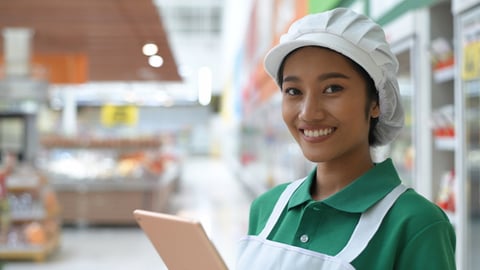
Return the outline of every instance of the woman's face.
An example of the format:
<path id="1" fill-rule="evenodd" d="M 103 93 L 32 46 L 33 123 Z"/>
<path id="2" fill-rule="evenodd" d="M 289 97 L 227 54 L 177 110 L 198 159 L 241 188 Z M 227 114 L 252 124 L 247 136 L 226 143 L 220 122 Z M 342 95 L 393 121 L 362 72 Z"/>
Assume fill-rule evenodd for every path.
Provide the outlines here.
<path id="1" fill-rule="evenodd" d="M 290 54 L 284 62 L 281 87 L 282 93 L 282 116 L 289 130 L 301 148 L 306 158 L 313 162 L 344 161 L 353 158 L 360 158 L 369 153 L 368 135 L 370 117 L 378 117 L 380 111 L 376 102 L 369 104 L 367 116 L 365 110 L 367 99 L 366 81 L 353 67 L 344 56 L 331 50 L 319 47 L 303 47 Z"/>

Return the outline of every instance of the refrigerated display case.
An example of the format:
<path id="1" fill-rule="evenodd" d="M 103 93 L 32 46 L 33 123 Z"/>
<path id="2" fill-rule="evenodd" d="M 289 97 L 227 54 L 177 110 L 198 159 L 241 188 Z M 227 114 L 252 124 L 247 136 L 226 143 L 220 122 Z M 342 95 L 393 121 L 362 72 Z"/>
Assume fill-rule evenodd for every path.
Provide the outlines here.
<path id="1" fill-rule="evenodd" d="M 415 59 L 416 49 L 415 39 L 411 37 L 406 40 L 392 44 L 392 49 L 397 57 L 399 64 L 398 80 L 399 84 L 402 103 L 405 113 L 405 125 L 398 137 L 389 146 L 389 153 L 398 171 L 400 177 L 405 185 L 412 186 L 414 185 L 415 172 L 414 131 L 415 100 L 413 99 L 415 90 L 415 83 L 417 80 L 415 70 L 416 70 L 415 63 L 412 59 Z"/>
<path id="2" fill-rule="evenodd" d="M 428 124 L 430 128 L 429 136 L 432 138 L 431 163 L 432 195 L 431 199 L 439 205 L 449 217 L 455 228 L 458 221 L 454 199 L 453 186 L 456 180 L 455 168 L 455 157 L 456 153 L 455 144 L 457 137 L 454 131 L 455 124 L 454 117 L 454 66 L 455 60 L 453 48 L 453 17 L 451 11 L 451 6 L 449 2 L 444 1 L 429 7 L 430 19 L 430 30 L 428 44 L 429 67 L 431 74 L 430 78 L 431 90 L 431 109 L 429 113 L 430 120 Z"/>
<path id="3" fill-rule="evenodd" d="M 140 208 L 155 211 L 165 211 L 171 197 L 175 191 L 180 177 L 180 163 L 178 157 L 166 149 L 165 140 L 154 137 L 116 138 L 89 138 L 67 137 L 55 135 L 44 135 L 41 139 L 42 157 L 38 162 L 41 169 L 48 177 L 51 185 L 58 195 L 58 199 L 62 207 L 61 216 L 63 224 L 76 225 L 128 225 L 136 223 L 131 213 L 135 209 Z"/>
<path id="4" fill-rule="evenodd" d="M 468 1 L 472 4 L 459 10 L 459 4 L 454 1 L 455 23 L 455 34 L 456 53 L 459 59 L 456 69 L 458 75 L 456 81 L 456 95 L 455 110 L 458 126 L 456 131 L 460 139 L 456 146 L 459 153 L 456 157 L 456 172 L 459 180 L 455 188 L 458 220 L 457 231 L 457 260 L 458 269 L 477 269 L 480 264 L 480 220 L 480 1 Z"/>
<path id="5" fill-rule="evenodd" d="M 421 194 L 431 201 L 436 201 L 441 187 L 442 176 L 454 168 L 454 147 L 438 147 L 435 143 L 435 135 L 431 125 L 434 112 L 438 109 L 453 103 L 453 74 L 452 69 L 446 69 L 439 75 L 432 60 L 431 44 L 437 39 L 451 40 L 453 33 L 451 24 L 453 20 L 449 3 L 441 2 L 430 6 L 409 11 L 384 26 L 386 35 L 399 62 L 398 78 L 402 102 L 405 112 L 405 126 L 401 133 L 394 142 L 387 146 L 383 155 L 392 157 L 395 164 L 404 183 L 414 188 Z M 451 139 L 450 144 L 455 140 Z"/>

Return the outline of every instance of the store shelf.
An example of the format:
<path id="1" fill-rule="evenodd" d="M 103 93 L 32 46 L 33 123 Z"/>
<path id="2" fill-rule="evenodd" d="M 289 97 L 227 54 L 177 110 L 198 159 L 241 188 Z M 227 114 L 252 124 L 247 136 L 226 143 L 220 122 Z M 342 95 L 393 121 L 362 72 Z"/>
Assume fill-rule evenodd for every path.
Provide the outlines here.
<path id="1" fill-rule="evenodd" d="M 11 212 L 9 218 L 12 223 L 22 223 L 34 221 L 40 221 L 53 219 L 57 219 L 59 216 L 59 209 L 55 209 L 54 211 L 49 212 L 44 209 L 40 209 L 42 210 L 35 211 L 15 212 Z"/>
<path id="2" fill-rule="evenodd" d="M 155 179 L 151 178 L 147 180 L 128 178 L 112 180 L 84 179 L 80 180 L 76 179 L 58 178 L 54 177 L 52 181 L 52 186 L 58 195 L 58 198 L 62 207 L 62 220 L 64 224 L 71 224 L 78 225 L 82 224 L 93 225 L 127 225 L 136 223 L 131 213 L 136 209 L 146 209 L 156 211 L 164 211 L 168 204 L 169 199 L 176 188 L 178 184 L 180 173 L 180 166 L 177 164 L 172 164 L 163 174 Z"/>
<path id="3" fill-rule="evenodd" d="M 31 260 L 39 262 L 45 261 L 50 255 L 54 253 L 59 246 L 60 240 L 60 234 L 55 234 L 46 244 L 42 245 L 28 245 L 10 246 L 8 245 L 4 246 L 0 246 L 0 260 Z"/>
<path id="4" fill-rule="evenodd" d="M 447 150 L 451 151 L 455 150 L 455 147 L 456 141 L 454 137 L 435 137 L 435 145 L 436 149 L 441 150 Z"/>
<path id="5" fill-rule="evenodd" d="M 34 221 L 43 220 L 49 217 L 42 211 L 43 212 L 35 213 L 11 213 L 10 216 L 11 222 L 21 222 Z"/>
<path id="6" fill-rule="evenodd" d="M 53 176 L 51 185 L 57 192 L 62 191 L 77 191 L 81 192 L 90 191 L 103 191 L 105 190 L 130 191 L 149 190 L 147 189 L 157 188 L 163 185 L 164 181 L 168 181 L 172 180 L 165 177 L 160 177 L 155 180 L 144 180 L 132 178 L 116 179 L 108 179 L 100 180 L 92 178 L 74 179 L 70 179 L 67 177 L 61 178 L 63 177 Z"/>
<path id="7" fill-rule="evenodd" d="M 441 83 L 453 80 L 454 78 L 454 74 L 455 70 L 453 65 L 448 66 L 437 69 L 435 69 L 433 73 L 435 83 Z"/>
<path id="8" fill-rule="evenodd" d="M 58 136 L 53 136 L 52 135 L 41 138 L 41 144 L 43 148 L 49 149 L 53 148 L 74 149 L 109 149 L 107 148 L 116 149 L 130 149 L 128 148 L 138 149 L 147 148 L 145 149 L 157 148 L 161 146 L 161 141 L 157 138 L 152 137 L 136 138 L 110 138 L 106 139 L 98 138 L 82 138 Z"/>
<path id="9" fill-rule="evenodd" d="M 49 175 L 50 185 L 57 191 L 92 191 L 115 190 L 125 190 L 129 191 L 146 190 L 163 186 L 171 182 L 175 182 L 178 178 L 180 173 L 180 164 L 176 163 L 172 163 L 159 175 L 153 175 L 132 177 L 98 178 L 70 178 L 72 177 L 53 174 Z"/>
<path id="10" fill-rule="evenodd" d="M 61 222 L 59 214 L 59 207 L 56 195 L 52 190 L 47 179 L 38 169 L 26 164 L 20 164 L 12 167 L 6 175 L 6 185 L 8 205 L 7 214 L 2 216 L 1 222 L 7 224 L 0 240 L 0 260 L 24 260 L 43 261 L 55 251 L 59 244 L 59 240 L 61 232 Z"/>
<path id="11" fill-rule="evenodd" d="M 42 144 L 45 155 L 43 170 L 48 177 L 51 185 L 58 195 L 58 199 L 62 207 L 61 216 L 63 224 L 85 225 L 125 225 L 136 224 L 131 212 L 137 208 L 156 211 L 164 211 L 171 195 L 176 188 L 180 173 L 180 163 L 176 157 L 162 151 L 160 139 L 149 137 L 125 138 L 72 138 L 53 135 L 42 139 Z"/>

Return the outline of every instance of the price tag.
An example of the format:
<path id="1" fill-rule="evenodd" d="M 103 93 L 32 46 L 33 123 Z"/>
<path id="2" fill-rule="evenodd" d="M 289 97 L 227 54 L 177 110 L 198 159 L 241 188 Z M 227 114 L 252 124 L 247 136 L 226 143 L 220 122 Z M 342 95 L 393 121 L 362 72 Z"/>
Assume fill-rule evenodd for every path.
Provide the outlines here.
<path id="1" fill-rule="evenodd" d="M 464 48 L 463 60 L 462 73 L 462 78 L 465 80 L 470 80 L 480 78 L 480 41 L 476 41 L 468 44 Z"/>
<path id="2" fill-rule="evenodd" d="M 130 125 L 132 126 L 138 123 L 138 107 L 131 105 L 111 105 L 107 104 L 102 107 L 101 112 L 101 123 L 106 126 L 111 127 L 109 126 L 122 125 Z"/>

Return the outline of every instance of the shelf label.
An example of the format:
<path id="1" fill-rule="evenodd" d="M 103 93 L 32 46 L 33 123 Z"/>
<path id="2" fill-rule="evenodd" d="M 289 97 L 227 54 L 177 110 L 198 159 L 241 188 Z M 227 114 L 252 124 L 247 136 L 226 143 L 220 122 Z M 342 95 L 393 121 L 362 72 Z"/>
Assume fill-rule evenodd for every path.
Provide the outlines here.
<path id="1" fill-rule="evenodd" d="M 131 105 L 114 105 L 108 104 L 103 106 L 102 105 L 101 114 L 101 123 L 105 126 L 111 127 L 117 125 L 128 125 L 132 126 L 138 123 L 138 107 Z"/>
<path id="2" fill-rule="evenodd" d="M 480 77 L 480 41 L 476 41 L 468 44 L 464 47 L 463 61 L 462 74 L 462 78 L 465 80 L 470 80 L 475 79 Z"/>

